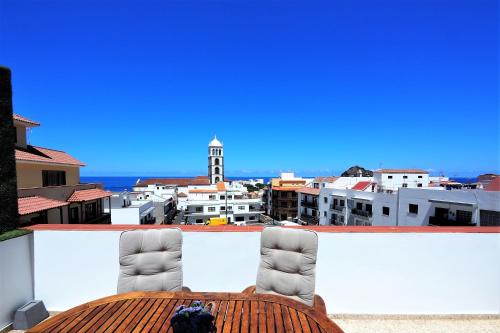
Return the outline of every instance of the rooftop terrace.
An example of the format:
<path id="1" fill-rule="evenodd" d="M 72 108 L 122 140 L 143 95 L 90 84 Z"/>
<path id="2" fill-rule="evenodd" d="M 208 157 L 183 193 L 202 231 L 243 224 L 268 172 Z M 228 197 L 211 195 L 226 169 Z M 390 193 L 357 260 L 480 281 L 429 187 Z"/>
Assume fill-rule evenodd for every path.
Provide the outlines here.
<path id="1" fill-rule="evenodd" d="M 500 316 L 500 227 L 326 227 L 306 227 L 317 232 L 319 237 L 316 285 L 316 293 L 324 298 L 328 314 L 347 332 L 446 332 L 498 332 Z M 49 311 L 62 311 L 91 300 L 115 294 L 118 274 L 118 241 L 121 232 L 128 229 L 167 228 L 171 226 L 89 225 L 38 225 L 31 227 L 33 234 L 0 243 L 0 267 L 10 267 L 0 285 L 0 293 L 5 296 L 0 308 L 0 329 L 11 322 L 11 311 L 33 298 L 43 300 Z M 255 282 L 259 256 L 259 247 L 261 226 L 210 226 L 179 226 L 183 232 L 183 256 L 184 284 L 194 291 L 241 291 Z"/>

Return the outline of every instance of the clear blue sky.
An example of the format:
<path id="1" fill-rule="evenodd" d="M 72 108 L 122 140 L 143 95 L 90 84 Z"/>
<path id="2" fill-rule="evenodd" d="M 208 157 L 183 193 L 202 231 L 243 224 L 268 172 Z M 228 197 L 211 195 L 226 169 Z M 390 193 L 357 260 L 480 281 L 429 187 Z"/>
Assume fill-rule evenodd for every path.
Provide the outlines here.
<path id="1" fill-rule="evenodd" d="M 56 0 L 46 1 L 0 0 L 0 63 L 13 69 L 14 111 L 43 123 L 31 135 L 31 144 L 65 150 L 88 164 L 81 175 L 193 175 L 207 173 L 207 144 L 215 133 L 225 144 L 227 175 L 273 175 L 282 170 L 294 170 L 303 175 L 336 174 L 356 163 L 368 168 L 388 167 L 418 167 L 452 175 L 475 175 L 482 172 L 499 172 L 499 8 L 496 0 L 292 1 L 188 1 L 100 1 Z"/>

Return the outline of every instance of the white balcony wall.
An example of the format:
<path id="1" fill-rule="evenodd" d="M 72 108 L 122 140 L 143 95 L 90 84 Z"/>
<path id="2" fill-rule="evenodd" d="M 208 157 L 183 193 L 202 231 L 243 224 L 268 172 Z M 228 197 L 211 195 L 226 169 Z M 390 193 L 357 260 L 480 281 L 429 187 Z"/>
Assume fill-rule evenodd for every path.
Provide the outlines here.
<path id="1" fill-rule="evenodd" d="M 319 251 L 317 267 L 316 292 L 324 298 L 328 313 L 361 314 L 500 314 L 500 233 L 339 233 L 319 232 Z M 35 297 L 44 301 L 49 310 L 64 310 L 87 301 L 115 293 L 118 273 L 118 251 L 119 231 L 35 231 L 34 237 L 35 259 Z M 255 283 L 259 256 L 260 232 L 184 232 L 183 255 L 184 284 L 194 291 L 223 291 L 238 292 Z"/>
<path id="2" fill-rule="evenodd" d="M 33 234 L 23 236 L 0 242 L 0 331 L 13 322 L 14 315 L 15 311 L 23 305 L 32 300 L 34 295 L 33 286 Z"/>

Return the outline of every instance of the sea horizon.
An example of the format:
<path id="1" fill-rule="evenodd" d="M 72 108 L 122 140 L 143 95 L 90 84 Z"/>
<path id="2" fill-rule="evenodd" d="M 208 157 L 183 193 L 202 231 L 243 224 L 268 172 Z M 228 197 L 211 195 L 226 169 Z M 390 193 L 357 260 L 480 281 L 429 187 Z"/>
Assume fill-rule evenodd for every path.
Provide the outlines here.
<path id="1" fill-rule="evenodd" d="M 124 190 L 131 191 L 133 186 L 139 179 L 142 180 L 156 178 L 191 178 L 197 176 L 143 176 L 145 177 L 137 176 L 80 176 L 82 183 L 101 183 L 106 190 L 115 191 L 122 191 Z M 229 176 L 225 179 L 237 180 L 263 179 L 264 183 L 268 183 L 271 178 L 275 178 L 278 176 Z M 453 180 L 462 183 L 472 183 L 477 182 L 477 177 L 448 177 Z M 314 178 L 318 176 L 301 176 L 304 178 Z"/>

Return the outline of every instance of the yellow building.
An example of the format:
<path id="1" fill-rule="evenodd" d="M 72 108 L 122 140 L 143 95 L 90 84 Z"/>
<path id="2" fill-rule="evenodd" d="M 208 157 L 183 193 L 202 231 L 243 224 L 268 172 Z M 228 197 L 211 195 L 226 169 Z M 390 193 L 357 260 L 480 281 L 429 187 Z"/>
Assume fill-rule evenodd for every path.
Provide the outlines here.
<path id="1" fill-rule="evenodd" d="M 102 190 L 101 184 L 80 184 L 80 170 L 85 164 L 63 151 L 28 145 L 27 134 L 32 128 L 40 126 L 39 123 L 16 114 L 14 114 L 14 125 L 16 132 L 16 147 L 15 151 L 20 223 L 26 225 L 41 223 L 110 223 L 110 215 L 104 213 L 103 198 L 109 197 L 112 193 Z"/>

